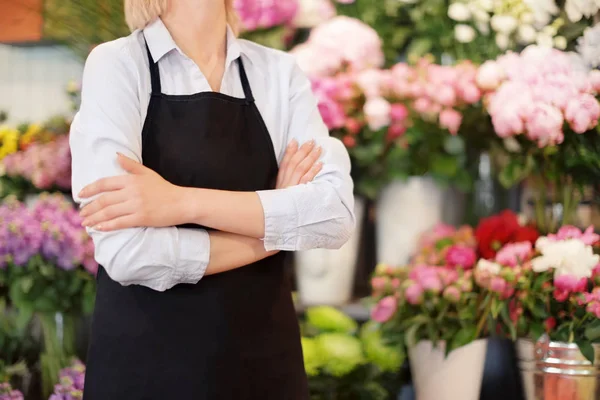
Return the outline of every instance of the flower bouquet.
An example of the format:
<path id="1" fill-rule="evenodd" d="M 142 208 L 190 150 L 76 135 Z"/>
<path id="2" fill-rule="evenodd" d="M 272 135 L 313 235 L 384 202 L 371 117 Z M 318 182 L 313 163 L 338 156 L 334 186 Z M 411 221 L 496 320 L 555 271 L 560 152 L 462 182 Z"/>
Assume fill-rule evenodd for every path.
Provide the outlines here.
<path id="1" fill-rule="evenodd" d="M 410 362 L 418 398 L 444 399 L 449 398 L 478 399 L 487 342 L 481 339 L 487 335 L 482 313 L 482 298 L 475 288 L 471 270 L 476 262 L 475 241 L 471 228 L 463 227 L 457 230 L 451 227 L 442 225 L 435 228 L 424 236 L 421 242 L 421 249 L 413 259 L 413 264 L 405 268 L 395 269 L 385 265 L 378 266 L 372 281 L 373 292 L 372 297 L 376 304 L 372 310 L 371 319 L 379 324 L 384 340 L 392 345 L 408 349 Z M 472 372 L 465 375 L 465 370 Z"/>
<path id="2" fill-rule="evenodd" d="M 594 253 L 593 245 L 600 239 L 591 226 L 584 232 L 572 226 L 564 226 L 555 234 L 540 237 L 533 248 L 530 242 L 515 243 L 504 246 L 491 261 L 483 259 L 478 262 L 475 272 L 476 281 L 486 294 L 486 315 L 491 330 L 518 341 L 517 347 L 521 364 L 527 398 L 562 399 L 595 398 L 595 371 L 598 367 L 600 335 L 600 256 Z M 572 379 L 574 367 L 580 372 L 580 378 Z M 543 380 L 544 385 L 535 385 L 534 375 Z M 533 370 L 527 368 L 534 362 L 536 366 Z M 583 377 L 589 373 L 589 380 Z"/>
<path id="3" fill-rule="evenodd" d="M 239 18 L 242 37 L 267 46 L 280 49 L 285 49 L 285 42 L 286 30 L 290 27 L 299 7 L 298 0 L 259 1 L 245 0 L 233 0 L 233 4 Z"/>
<path id="4" fill-rule="evenodd" d="M 49 120 L 44 124 L 24 124 L 15 129 L 9 128 L 0 128 L 0 145 L 6 145 L 4 153 L 0 149 L 0 199 L 14 194 L 22 200 L 27 194 L 36 193 L 45 190 L 55 190 L 64 191 L 70 189 L 71 159 L 69 145 L 68 134 L 70 123 L 66 118 L 58 116 Z"/>
<path id="5" fill-rule="evenodd" d="M 307 309 L 306 320 L 303 326 L 302 346 L 306 371 L 309 378 L 311 398 L 316 400 L 357 398 L 386 400 L 394 397 L 398 391 L 398 372 L 404 360 L 404 353 L 398 348 L 389 347 L 382 342 L 380 331 L 371 324 L 366 324 L 359 330 L 356 322 L 341 312 L 333 308 L 321 306 Z"/>
<path id="6" fill-rule="evenodd" d="M 6 269 L 10 301 L 25 320 L 35 315 L 41 325 L 43 338 L 43 352 L 41 356 L 42 372 L 45 394 L 49 393 L 60 368 L 65 366 L 68 357 L 74 354 L 75 319 L 92 311 L 95 292 L 95 281 L 94 277 L 97 267 L 94 258 L 93 242 L 81 226 L 81 220 L 75 207 L 60 195 L 43 195 L 31 210 L 16 201 L 8 201 L 0 207 L 0 269 Z"/>
<path id="7" fill-rule="evenodd" d="M 484 92 L 484 102 L 492 120 L 497 139 L 494 149 L 502 168 L 499 179 L 504 186 L 510 187 L 526 179 L 534 187 L 535 220 L 539 229 L 544 233 L 555 232 L 559 224 L 566 225 L 573 223 L 583 186 L 597 184 L 597 177 L 600 173 L 600 134 L 596 128 L 600 117 L 600 103 L 596 97 L 600 88 L 600 71 L 586 72 L 573 63 L 573 55 L 554 49 L 534 46 L 530 46 L 520 54 L 508 53 L 493 61 L 488 61 L 480 67 L 477 78 L 478 85 Z"/>
<path id="8" fill-rule="evenodd" d="M 85 365 L 78 360 L 76 360 L 68 367 L 60 370 L 59 383 L 54 386 L 54 393 L 50 396 L 49 400 L 81 400 L 83 396 L 84 385 L 86 368 Z"/>
<path id="9" fill-rule="evenodd" d="M 10 384 L 5 382 L 6 383 L 0 383 L 0 400 L 24 400 L 24 396 L 23 395 L 20 391 L 16 390 L 13 389 Z"/>

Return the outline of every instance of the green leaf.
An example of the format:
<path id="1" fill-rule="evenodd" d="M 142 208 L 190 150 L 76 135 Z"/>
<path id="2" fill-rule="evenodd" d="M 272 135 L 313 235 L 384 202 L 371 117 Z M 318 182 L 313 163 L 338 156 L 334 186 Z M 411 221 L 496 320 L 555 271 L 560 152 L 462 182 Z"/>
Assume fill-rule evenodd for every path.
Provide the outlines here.
<path id="1" fill-rule="evenodd" d="M 539 322 L 532 322 L 530 325 L 530 330 L 529 328 L 531 339 L 535 341 L 539 340 L 541 338 L 545 331 L 543 324 Z"/>
<path id="2" fill-rule="evenodd" d="M 590 342 L 594 342 L 600 339 L 600 319 L 596 319 L 593 321 L 587 326 L 585 330 L 584 335 Z"/>
<path id="3" fill-rule="evenodd" d="M 417 335 L 418 335 L 418 332 L 421 327 L 425 322 L 422 322 L 418 321 L 420 322 L 416 322 L 409 327 L 406 332 L 405 338 L 406 346 L 409 348 L 413 347 L 417 344 L 420 339 Z"/>
<path id="4" fill-rule="evenodd" d="M 499 299 L 495 297 L 492 299 L 491 312 L 491 313 L 494 319 L 497 319 L 502 308 L 504 306 L 504 302 L 499 300 Z"/>
<path id="5" fill-rule="evenodd" d="M 470 325 L 459 330 L 456 334 L 454 338 L 450 343 L 449 348 L 447 348 L 447 354 L 456 349 L 464 346 L 475 340 L 476 333 L 477 329 L 475 325 Z"/>
<path id="6" fill-rule="evenodd" d="M 579 349 L 585 358 L 593 364 L 594 363 L 595 355 L 594 349 L 592 345 L 589 341 L 579 340 L 581 341 L 576 341 L 577 346 L 578 344 Z"/>
<path id="7" fill-rule="evenodd" d="M 420 57 L 426 54 L 431 50 L 433 43 L 431 39 L 427 38 L 418 38 L 413 40 L 410 45 L 407 52 L 410 58 L 415 57 Z"/>
<path id="8" fill-rule="evenodd" d="M 506 189 L 514 186 L 529 176 L 534 166 L 534 161 L 532 157 L 529 156 L 524 159 L 515 157 L 511 159 L 509 163 L 502 168 L 498 177 L 499 181 Z"/>
<path id="9" fill-rule="evenodd" d="M 517 333 L 515 325 L 511 319 L 509 314 L 508 305 L 505 303 L 503 303 L 503 306 L 500 311 L 500 315 L 505 325 L 508 327 L 510 335 L 512 340 L 516 340 L 517 338 Z"/>
<path id="10" fill-rule="evenodd" d="M 431 167 L 431 172 L 438 175 L 448 177 L 453 177 L 456 175 L 459 168 L 458 161 L 455 157 L 439 155 L 433 161 Z"/>
<path id="11" fill-rule="evenodd" d="M 21 279 L 19 283 L 21 287 L 21 289 L 26 295 L 30 291 L 34 284 L 34 279 L 30 276 L 26 276 Z"/>
<path id="12" fill-rule="evenodd" d="M 455 136 L 449 135 L 444 141 L 444 150 L 448 153 L 452 155 L 457 155 L 463 153 L 465 149 L 465 144 L 463 138 L 459 136 Z"/>

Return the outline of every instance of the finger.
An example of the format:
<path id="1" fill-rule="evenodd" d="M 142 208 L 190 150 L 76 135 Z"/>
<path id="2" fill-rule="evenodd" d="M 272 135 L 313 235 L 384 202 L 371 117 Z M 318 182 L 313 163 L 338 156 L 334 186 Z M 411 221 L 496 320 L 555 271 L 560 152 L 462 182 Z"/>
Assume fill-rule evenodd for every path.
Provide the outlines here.
<path id="1" fill-rule="evenodd" d="M 82 225 L 86 227 L 95 227 L 103 224 L 111 220 L 128 215 L 135 214 L 137 210 L 133 202 L 125 202 L 111 205 L 102 209 L 86 218 L 83 222 Z"/>
<path id="2" fill-rule="evenodd" d="M 104 192 L 114 191 L 122 189 L 126 187 L 129 180 L 129 178 L 126 174 L 122 176 L 109 177 L 100 179 L 89 185 L 88 185 L 81 190 L 78 195 L 79 198 L 89 198 Z"/>
<path id="3" fill-rule="evenodd" d="M 124 190 L 120 190 L 103 194 L 96 199 L 85 206 L 81 210 L 79 214 L 84 219 L 106 207 L 116 204 L 124 202 L 129 199 L 127 194 Z"/>
<path id="4" fill-rule="evenodd" d="M 305 184 L 313 181 L 315 177 L 319 174 L 323 167 L 323 163 L 322 162 L 318 162 L 311 168 L 310 168 L 308 172 L 301 178 L 300 182 L 301 184 Z"/>
<path id="5" fill-rule="evenodd" d="M 278 188 L 283 180 L 283 177 L 291 159 L 298 150 L 298 143 L 294 138 L 288 145 L 282 161 L 279 168 L 279 172 L 277 178 L 277 186 Z"/>
<path id="6" fill-rule="evenodd" d="M 297 167 L 310 153 L 313 149 L 315 145 L 315 140 L 310 140 L 302 145 L 298 151 L 293 155 L 288 166 L 287 166 L 283 180 L 284 185 L 288 186 L 293 175 Z M 291 183 L 296 185 L 297 183 Z"/>
<path id="7" fill-rule="evenodd" d="M 126 171 L 132 174 L 144 174 L 150 170 L 142 164 L 137 161 L 130 158 L 120 153 L 117 153 L 118 162 L 121 167 Z"/>
<path id="8" fill-rule="evenodd" d="M 296 168 L 290 182 L 291 185 L 295 185 L 299 184 L 302 177 L 315 165 L 318 160 L 320 156 L 322 151 L 320 147 L 316 147 L 311 152 Z"/>
<path id="9" fill-rule="evenodd" d="M 137 214 L 128 214 L 130 215 L 121 216 L 102 223 L 95 226 L 94 229 L 100 231 L 105 232 L 118 230 L 138 227 L 140 226 L 139 222 L 140 218 Z"/>

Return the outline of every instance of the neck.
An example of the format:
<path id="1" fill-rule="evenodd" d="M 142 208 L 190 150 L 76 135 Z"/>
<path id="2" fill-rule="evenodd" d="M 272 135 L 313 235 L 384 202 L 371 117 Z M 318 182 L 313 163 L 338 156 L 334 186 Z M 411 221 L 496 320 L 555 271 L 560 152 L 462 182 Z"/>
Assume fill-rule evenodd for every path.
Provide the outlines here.
<path id="1" fill-rule="evenodd" d="M 227 23 L 225 1 L 177 0 L 179 1 L 171 1 L 168 10 L 161 17 L 163 21 L 179 48 L 192 59 L 202 61 L 208 61 L 216 56 L 225 54 L 227 45 L 226 41 Z"/>

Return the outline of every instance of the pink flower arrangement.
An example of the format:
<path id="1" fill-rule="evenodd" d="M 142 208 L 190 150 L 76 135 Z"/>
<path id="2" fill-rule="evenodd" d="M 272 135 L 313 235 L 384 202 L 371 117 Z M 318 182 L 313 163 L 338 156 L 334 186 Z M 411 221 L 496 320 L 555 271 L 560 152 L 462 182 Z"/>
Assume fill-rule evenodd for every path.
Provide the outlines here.
<path id="1" fill-rule="evenodd" d="M 448 225 L 442 224 L 436 226 L 422 236 L 419 242 L 417 251 L 411 263 L 414 265 L 421 265 L 425 264 L 446 266 L 454 268 L 470 269 L 474 266 L 477 258 L 476 247 L 476 242 L 472 228 L 468 226 L 463 226 L 458 229 Z"/>
<path id="2" fill-rule="evenodd" d="M 417 113 L 418 117 L 430 121 L 436 121 L 441 128 L 448 130 L 451 134 L 456 135 L 461 127 L 463 117 L 462 110 L 467 106 L 472 105 L 480 101 L 482 93 L 476 82 L 477 67 L 470 62 L 463 62 L 454 66 L 445 66 L 434 64 L 427 58 L 422 58 L 414 68 L 404 63 L 398 64 L 392 68 L 392 91 L 394 96 L 410 103 L 413 110 Z"/>
<path id="3" fill-rule="evenodd" d="M 384 58 L 381 39 L 375 30 L 359 20 L 343 16 L 337 16 L 318 26 L 311 31 L 308 41 L 296 47 L 291 53 L 295 55 L 298 63 L 302 70 L 312 77 L 317 76 L 331 76 L 343 71 L 357 72 L 372 68 L 380 68 L 384 62 Z"/>
<path id="4" fill-rule="evenodd" d="M 584 72 L 574 66 L 568 53 L 556 49 L 533 46 L 529 46 L 520 54 L 508 53 L 493 61 L 487 61 L 479 69 L 476 80 L 479 87 L 485 94 L 485 102 L 497 135 L 502 138 L 523 135 L 541 147 L 551 146 L 562 143 L 564 139 L 564 125 L 577 134 L 581 134 L 595 127 L 600 117 L 600 104 L 595 97 L 598 93 L 593 79 L 595 75 Z"/>
<path id="5" fill-rule="evenodd" d="M 289 24 L 295 16 L 298 9 L 298 0 L 279 0 L 275 1 L 269 0 L 234 0 L 234 6 L 240 19 L 242 28 L 246 31 L 252 31 L 260 29 L 266 29 L 277 26 Z"/>
<path id="6" fill-rule="evenodd" d="M 69 139 L 68 135 L 61 135 L 51 142 L 45 143 L 33 143 L 25 150 L 6 156 L 2 161 L 7 176 L 24 178 L 31 182 L 37 189 L 46 190 L 55 188 L 63 190 L 67 190 L 71 188 L 71 155 L 69 145 Z"/>

